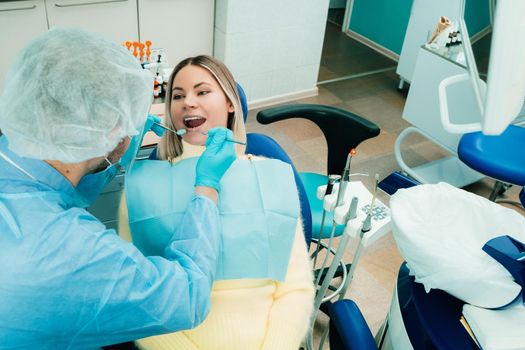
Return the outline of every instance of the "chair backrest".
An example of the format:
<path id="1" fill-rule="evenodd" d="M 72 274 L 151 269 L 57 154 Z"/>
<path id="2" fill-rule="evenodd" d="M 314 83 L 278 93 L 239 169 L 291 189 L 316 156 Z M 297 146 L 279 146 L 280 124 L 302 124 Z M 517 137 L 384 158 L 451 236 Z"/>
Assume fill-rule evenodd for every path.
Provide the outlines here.
<path id="1" fill-rule="evenodd" d="M 294 104 L 292 105 L 279 106 L 260 111 L 257 115 L 257 120 L 262 124 L 268 124 L 278 121 L 293 118 L 302 118 L 307 119 L 313 122 L 322 130 L 328 145 L 328 155 L 327 174 L 342 174 L 348 154 L 352 148 L 355 148 L 363 141 L 376 136 L 380 134 L 380 128 L 375 124 L 353 113 L 343 109 L 331 106 L 312 104 Z"/>
<path id="2" fill-rule="evenodd" d="M 242 110 L 243 114 L 244 122 L 246 122 L 248 114 L 248 107 L 247 98 L 245 93 L 242 87 L 237 83 L 236 84 L 240 100 Z"/>

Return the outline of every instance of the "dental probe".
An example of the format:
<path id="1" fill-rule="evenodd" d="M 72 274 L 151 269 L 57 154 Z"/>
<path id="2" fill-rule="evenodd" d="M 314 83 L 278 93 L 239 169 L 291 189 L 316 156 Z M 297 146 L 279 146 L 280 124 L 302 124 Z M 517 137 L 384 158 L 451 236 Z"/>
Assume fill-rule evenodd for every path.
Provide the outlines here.
<path id="1" fill-rule="evenodd" d="M 161 127 L 162 128 L 176 134 L 180 136 L 184 135 L 187 132 L 185 131 L 187 130 L 183 129 L 176 131 L 162 124 L 157 122 L 153 122 L 153 124 L 154 124 Z M 180 133 L 179 133 L 180 131 L 184 131 Z"/>
<path id="2" fill-rule="evenodd" d="M 162 124 L 157 122 L 153 122 L 154 124 L 159 126 L 164 129 L 169 131 L 179 136 L 182 136 L 186 134 L 188 130 L 184 129 L 174 130 Z M 226 141 L 243 145 L 245 145 L 247 144 L 236 140 L 227 139 Z M 207 136 L 207 133 L 203 132 L 200 133 Z"/>

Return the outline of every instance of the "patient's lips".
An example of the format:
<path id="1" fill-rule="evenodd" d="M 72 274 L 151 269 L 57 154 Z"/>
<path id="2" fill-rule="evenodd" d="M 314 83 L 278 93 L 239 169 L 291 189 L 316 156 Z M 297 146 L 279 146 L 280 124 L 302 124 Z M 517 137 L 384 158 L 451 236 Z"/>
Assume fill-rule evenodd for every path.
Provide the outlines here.
<path id="1" fill-rule="evenodd" d="M 186 128 L 189 129 L 197 128 L 198 127 L 204 123 L 205 123 L 206 119 L 206 118 L 199 116 L 188 116 L 183 119 L 183 122 Z"/>

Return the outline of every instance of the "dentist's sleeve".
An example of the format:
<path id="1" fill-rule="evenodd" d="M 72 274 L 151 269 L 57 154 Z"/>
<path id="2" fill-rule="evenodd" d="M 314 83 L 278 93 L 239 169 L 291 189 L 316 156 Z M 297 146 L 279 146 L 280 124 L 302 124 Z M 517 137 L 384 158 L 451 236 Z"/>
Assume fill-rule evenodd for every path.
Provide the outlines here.
<path id="1" fill-rule="evenodd" d="M 165 251 L 166 258 L 157 256 L 146 257 L 131 244 L 116 236 L 112 230 L 107 230 L 99 236 L 92 235 L 96 242 L 85 248 L 94 251 L 90 259 L 93 264 L 90 268 L 86 268 L 82 275 L 91 275 L 92 283 L 81 287 L 94 299 L 99 298 L 96 314 L 87 308 L 79 310 L 76 317 L 86 323 L 73 338 L 72 347 L 95 344 L 100 346 L 117 343 L 149 336 L 193 328 L 202 322 L 209 312 L 211 289 L 214 279 L 219 250 L 221 224 L 217 205 L 207 197 L 196 195 L 190 203 L 182 222 Z"/>
<path id="2" fill-rule="evenodd" d="M 209 301 L 210 291 L 214 280 L 219 250 L 219 238 L 221 227 L 219 212 L 215 203 L 205 196 L 200 195 L 196 195 L 190 204 L 188 209 L 179 228 L 166 248 L 165 253 L 165 257 L 170 260 L 176 261 L 185 269 L 198 271 L 204 275 L 206 291 L 207 298 L 204 300 L 206 304 L 206 315 L 209 309 Z M 202 317 L 197 320 L 197 324 L 201 323 L 204 318 Z"/>

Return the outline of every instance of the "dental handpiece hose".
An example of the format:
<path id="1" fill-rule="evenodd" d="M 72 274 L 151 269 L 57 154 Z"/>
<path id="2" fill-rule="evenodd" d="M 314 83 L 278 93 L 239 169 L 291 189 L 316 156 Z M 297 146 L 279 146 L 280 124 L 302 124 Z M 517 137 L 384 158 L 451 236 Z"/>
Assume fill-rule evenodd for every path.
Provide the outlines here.
<path id="1" fill-rule="evenodd" d="M 318 255 L 320 250 L 321 244 L 322 235 L 323 231 L 326 214 L 326 210 L 324 210 L 324 205 L 323 207 L 323 211 L 320 229 L 318 243 L 317 241 L 317 246 L 314 255 L 314 261 L 313 266 L 315 267 Z M 332 193 L 335 183 L 339 180 L 340 176 L 338 175 L 329 175 L 328 177 L 328 181 L 325 193 L 323 197 L 323 199 L 328 195 Z"/>
<path id="2" fill-rule="evenodd" d="M 349 285 L 353 278 L 354 272 L 356 268 L 361 255 L 364 248 L 362 242 L 364 235 L 371 230 L 372 226 L 371 224 L 372 220 L 373 205 L 374 205 L 376 194 L 378 182 L 378 176 L 376 173 L 376 182 L 374 191 L 373 195 L 367 215 L 365 219 L 362 224 L 359 236 L 359 243 L 355 252 L 351 266 L 348 272 L 347 280 L 341 291 L 339 295 L 339 299 L 344 298 Z"/>
<path id="3" fill-rule="evenodd" d="M 343 222 L 345 226 L 345 230 L 350 221 L 357 217 L 358 197 L 353 197 L 350 205 L 345 215 L 344 214 Z M 335 254 L 334 261 L 342 262 L 342 252 L 345 251 L 349 241 L 349 235 L 345 232 L 342 237 L 337 250 Z M 328 285 L 324 283 L 323 284 L 318 292 L 321 293 L 320 301 L 323 302 L 328 298 L 332 299 L 334 295 L 323 297 L 326 293 Z M 325 276 L 325 278 L 333 279 L 338 268 L 332 263 Z M 341 290 L 338 295 L 339 295 L 339 300 L 341 299 L 341 295 L 345 294 L 348 287 L 348 282 L 349 276 L 347 276 L 345 282 L 344 286 L 341 286 Z M 324 332 L 321 338 L 321 344 L 319 348 L 324 348 L 322 345 L 327 337 L 329 331 L 329 327 L 327 327 Z"/>
<path id="4" fill-rule="evenodd" d="M 359 236 L 359 243 L 354 256 L 350 269 L 348 273 L 347 280 L 340 293 L 338 298 L 344 298 L 349 285 L 353 278 L 354 273 L 361 255 L 364 248 L 362 240 L 365 234 L 372 229 L 372 215 L 378 187 L 379 180 L 379 176 L 377 173 L 375 176 L 375 184 L 372 198 L 368 212 L 366 217 L 362 224 Z"/>
<path id="5" fill-rule="evenodd" d="M 351 161 L 352 157 L 356 154 L 356 149 L 352 148 L 348 154 L 346 162 L 345 167 L 342 174 L 338 192 L 336 203 L 334 208 L 336 208 L 344 203 L 344 197 L 346 190 L 348 184 L 350 179 L 350 169 Z M 328 249 L 327 253 L 324 257 L 323 262 L 321 266 L 320 271 L 316 279 L 316 286 L 320 281 L 322 273 L 325 268 L 328 257 L 329 252 L 335 233 L 337 227 L 337 223 L 333 220 L 332 228 L 328 244 Z M 324 212 L 323 214 L 323 220 L 324 218 Z"/>
<path id="6" fill-rule="evenodd" d="M 357 197 L 353 197 L 351 203 L 347 212 L 344 217 L 344 224 L 345 226 L 352 220 L 357 217 L 357 213 L 358 199 Z M 334 261 L 341 261 L 341 254 L 346 248 L 349 238 L 348 234 L 343 234 L 335 255 L 334 257 Z M 329 268 L 327 273 L 325 274 L 325 278 L 333 279 L 333 277 L 337 269 L 333 263 L 332 263 Z M 319 292 L 323 294 L 320 298 L 323 299 L 326 292 L 326 289 L 321 288 Z M 323 284 L 324 286 L 324 279 Z"/>
<path id="7" fill-rule="evenodd" d="M 376 199 L 379 180 L 379 174 L 375 174 L 375 184 L 372 199 L 367 216 L 363 223 L 361 231 L 361 239 L 365 233 L 370 231 L 371 229 L 371 223 L 375 200 Z"/>
<path id="8" fill-rule="evenodd" d="M 333 221 L 332 229 L 330 235 L 327 247 L 327 251 L 325 255 L 321 266 L 315 282 L 315 286 L 319 285 L 319 283 L 323 274 L 324 269 L 326 268 L 326 264 L 328 256 L 330 252 L 330 250 L 334 236 L 337 225 L 335 221 Z"/>
<path id="9" fill-rule="evenodd" d="M 349 153 L 347 157 L 346 163 L 341 178 L 338 195 L 335 208 L 343 204 L 344 202 L 344 197 L 346 190 L 347 187 L 350 180 L 350 167 L 352 158 L 356 153 L 356 149 L 352 148 Z"/>

